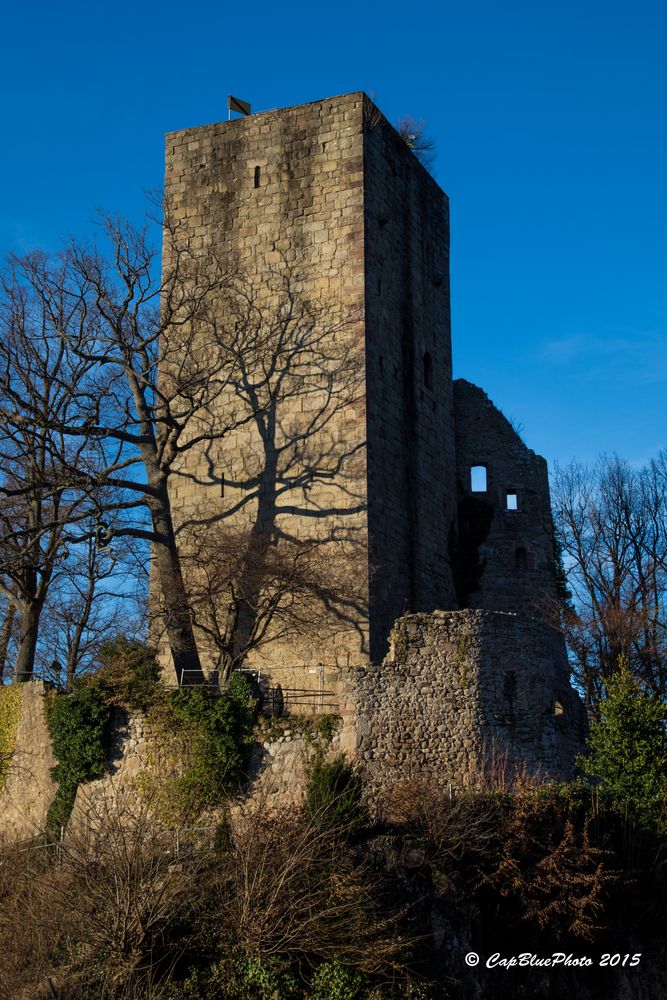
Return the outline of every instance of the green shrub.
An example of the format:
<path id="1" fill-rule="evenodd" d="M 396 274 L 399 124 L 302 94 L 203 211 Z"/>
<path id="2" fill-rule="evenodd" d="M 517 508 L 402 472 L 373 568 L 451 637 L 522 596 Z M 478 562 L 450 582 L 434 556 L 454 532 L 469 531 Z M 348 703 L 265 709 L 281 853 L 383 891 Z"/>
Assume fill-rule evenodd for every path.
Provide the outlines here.
<path id="1" fill-rule="evenodd" d="M 91 685 L 81 685 L 71 694 L 57 697 L 53 702 L 46 718 L 54 754 L 59 763 L 52 769 L 52 777 L 58 784 L 58 790 L 47 816 L 47 829 L 54 831 L 65 825 L 69 818 L 79 784 L 101 777 L 105 773 L 106 760 L 105 745 L 110 717 L 110 708 L 103 700 L 99 691 Z"/>
<path id="2" fill-rule="evenodd" d="M 331 743 L 338 729 L 341 720 L 339 716 L 330 714 L 318 716 L 315 721 L 315 729 L 318 737 L 327 744 Z"/>
<path id="3" fill-rule="evenodd" d="M 206 969 L 195 969 L 183 983 L 170 985 L 161 996 L 166 1000 L 274 1000 L 278 998 L 282 1000 L 296 1000 L 303 995 L 294 975 L 278 961 L 264 960 L 238 953 L 221 962 L 216 963 Z"/>
<path id="4" fill-rule="evenodd" d="M 231 674 L 226 691 L 226 695 L 237 704 L 246 708 L 252 713 L 252 707 L 254 703 L 252 696 L 249 682 L 247 678 L 243 673 L 236 671 Z"/>
<path id="5" fill-rule="evenodd" d="M 586 775 L 596 780 L 601 794 L 613 805 L 640 823 L 652 824 L 665 822 L 665 793 L 667 786 L 667 707 L 657 698 L 644 692 L 626 664 L 622 662 L 615 676 L 608 681 L 606 697 L 601 704 L 601 720 L 592 723 L 588 739 L 589 755 L 581 757 L 578 763 Z"/>
<path id="6" fill-rule="evenodd" d="M 311 989 L 307 996 L 309 1000 L 365 1000 L 367 994 L 365 990 L 366 985 L 365 978 L 358 972 L 336 961 L 330 961 L 324 963 L 317 968 L 311 980 Z"/>
<path id="7" fill-rule="evenodd" d="M 242 783 L 252 744 L 252 708 L 247 689 L 238 682 L 230 693 L 221 695 L 204 688 L 190 688 L 166 693 L 154 702 L 148 712 L 148 724 L 160 758 L 153 760 L 150 770 L 143 773 L 140 787 L 154 802 L 164 821 L 180 823 L 194 818 L 203 810 L 221 805 L 229 795 L 237 791 Z"/>
<path id="8" fill-rule="evenodd" d="M 5 685 L 0 687 L 0 790 L 4 786 L 12 757 L 16 747 L 16 737 L 20 714 L 20 685 Z"/>
<path id="9" fill-rule="evenodd" d="M 361 782 L 358 774 L 342 752 L 327 760 L 322 752 L 316 752 L 314 757 L 307 767 L 307 782 L 304 809 L 306 818 L 313 824 L 344 828 L 350 834 L 357 832 L 364 822 L 364 817 L 361 802 Z"/>

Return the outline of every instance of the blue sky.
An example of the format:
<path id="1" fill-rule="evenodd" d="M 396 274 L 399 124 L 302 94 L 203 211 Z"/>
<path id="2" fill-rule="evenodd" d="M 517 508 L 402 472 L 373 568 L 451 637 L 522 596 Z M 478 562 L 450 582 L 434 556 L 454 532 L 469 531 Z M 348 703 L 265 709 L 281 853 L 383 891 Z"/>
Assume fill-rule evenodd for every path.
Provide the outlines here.
<path id="1" fill-rule="evenodd" d="M 455 373 L 482 385 L 497 404 L 524 427 L 526 442 L 551 460 L 588 459 L 614 450 L 638 464 L 665 446 L 665 398 L 667 394 L 667 58 L 667 7 L 662 3 L 493 3 L 271 4 L 155 3 L 25 2 L 5 6 L 0 51 L 3 153 L 0 159 L 0 248 L 57 247 L 64 236 L 86 234 L 96 206 L 138 219 L 143 211 L 143 192 L 161 185 L 164 132 L 226 118 L 226 93 L 233 92 L 262 110 L 365 89 L 392 121 L 406 115 L 423 120 L 438 149 L 434 175 L 450 196 L 452 212 L 452 300 Z"/>

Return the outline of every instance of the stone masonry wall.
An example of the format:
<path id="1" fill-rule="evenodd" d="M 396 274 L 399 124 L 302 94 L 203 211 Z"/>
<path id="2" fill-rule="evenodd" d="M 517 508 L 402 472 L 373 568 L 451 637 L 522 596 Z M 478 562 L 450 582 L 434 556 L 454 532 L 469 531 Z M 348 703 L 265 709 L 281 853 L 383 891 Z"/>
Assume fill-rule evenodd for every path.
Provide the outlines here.
<path id="1" fill-rule="evenodd" d="M 106 773 L 99 779 L 79 785 L 70 823 L 74 827 L 80 824 L 91 826 L 103 819 L 107 811 L 116 809 L 133 811 L 141 807 L 136 781 L 141 771 L 150 766 L 151 756 L 150 734 L 143 712 L 129 714 L 125 709 L 117 708 L 113 710 L 110 728 L 110 744 L 107 750 Z"/>
<path id="2" fill-rule="evenodd" d="M 283 622 L 274 629 L 269 660 L 274 667 L 320 662 L 330 665 L 368 660 L 368 597 L 366 436 L 364 326 L 363 94 L 350 94 L 314 103 L 167 134 L 165 188 L 172 216 L 180 225 L 179 238 L 198 255 L 217 254 L 238 277 L 238 286 L 251 304 L 243 319 L 245 344 L 264 344 L 264 349 L 233 364 L 231 381 L 211 417 L 215 428 L 243 420 L 222 440 L 187 454 L 170 487 L 189 584 L 201 573 L 201 559 L 188 560 L 187 522 L 202 525 L 205 550 L 222 564 L 239 563 L 239 577 L 254 570 L 243 554 L 252 550 L 252 560 L 292 558 L 298 549 L 312 553 L 303 565 L 326 598 L 303 610 L 301 626 L 282 636 Z M 221 328 L 237 320 L 223 296 L 214 307 Z M 245 665 L 264 664 L 260 652 Z M 221 595 L 223 617 L 229 596 Z"/>
<path id="3" fill-rule="evenodd" d="M 5 789 L 0 792 L 0 840 L 6 838 L 10 841 L 26 840 L 43 833 L 47 813 L 55 795 L 56 786 L 51 777 L 51 770 L 57 762 L 53 754 L 44 712 L 44 684 L 33 681 L 20 685 L 20 712 L 16 738 L 16 748 L 10 767 Z"/>
<path id="4" fill-rule="evenodd" d="M 371 567 L 371 659 L 376 663 L 386 655 L 389 632 L 396 618 L 405 612 L 457 607 L 448 558 L 448 538 L 456 512 L 449 273 L 449 205 L 447 197 L 388 121 L 368 101 L 364 150 L 364 201 L 366 284 L 366 374 L 368 445 L 369 558 Z"/>
<path id="5" fill-rule="evenodd" d="M 502 413 L 494 406 L 482 389 L 460 378 L 454 382 L 457 475 L 459 500 L 458 553 L 454 555 L 460 606 L 532 614 L 553 612 L 556 596 L 553 535 L 547 465 L 545 460 L 527 447 Z M 473 492 L 471 488 L 471 469 L 474 465 L 486 468 L 486 491 Z M 508 509 L 508 493 L 515 497 L 516 509 Z"/>
<path id="6" fill-rule="evenodd" d="M 447 785 L 474 786 L 486 778 L 511 778 L 516 771 L 567 780 L 573 776 L 574 758 L 584 738 L 584 708 L 569 683 L 563 636 L 536 620 L 505 613 L 468 610 L 408 615 L 399 619 L 392 631 L 390 653 L 384 663 L 369 666 L 350 675 L 344 683 L 343 706 L 345 721 L 344 737 L 376 789 L 419 776 Z"/>
<path id="7" fill-rule="evenodd" d="M 192 524 L 209 525 L 202 552 L 215 552 L 220 530 L 227 541 L 218 561 L 230 563 L 249 540 L 270 539 L 278 556 L 292 545 L 316 546 L 321 604 L 308 609 L 299 632 L 282 638 L 276 625 L 267 658 L 254 652 L 245 663 L 278 673 L 284 667 L 316 663 L 346 667 L 383 658 L 392 621 L 404 611 L 457 606 L 447 554 L 456 503 L 449 290 L 449 223 L 447 198 L 397 133 L 365 95 L 356 93 L 167 135 L 165 191 L 181 239 L 194 253 L 219 257 L 238 273 L 254 309 L 242 321 L 263 335 L 276 369 L 287 368 L 279 391 L 262 403 L 259 371 L 268 359 L 235 377 L 211 416 L 216 427 L 247 417 L 223 439 L 187 455 L 170 487 L 189 584 L 203 568 L 186 536 Z M 301 313 L 307 302 L 318 346 L 292 351 L 296 331 L 307 326 Z M 282 320 L 287 283 L 296 320 L 287 336 Z M 230 303 L 221 296 L 216 317 L 224 327 Z M 318 392 L 310 381 L 315 368 L 320 373 Z"/>

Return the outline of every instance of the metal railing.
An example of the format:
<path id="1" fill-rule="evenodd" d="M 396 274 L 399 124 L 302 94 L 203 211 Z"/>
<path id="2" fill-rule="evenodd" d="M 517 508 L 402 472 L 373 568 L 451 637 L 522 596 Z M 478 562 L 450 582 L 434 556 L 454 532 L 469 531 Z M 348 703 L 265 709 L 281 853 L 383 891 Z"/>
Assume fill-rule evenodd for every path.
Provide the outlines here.
<path id="1" fill-rule="evenodd" d="M 267 688 L 264 694 L 264 701 L 262 707 L 263 713 L 270 716 L 289 716 L 294 708 L 309 708 L 316 714 L 326 714 L 339 711 L 339 705 L 334 691 L 313 689 L 291 688 L 283 688 L 279 685 Z"/>

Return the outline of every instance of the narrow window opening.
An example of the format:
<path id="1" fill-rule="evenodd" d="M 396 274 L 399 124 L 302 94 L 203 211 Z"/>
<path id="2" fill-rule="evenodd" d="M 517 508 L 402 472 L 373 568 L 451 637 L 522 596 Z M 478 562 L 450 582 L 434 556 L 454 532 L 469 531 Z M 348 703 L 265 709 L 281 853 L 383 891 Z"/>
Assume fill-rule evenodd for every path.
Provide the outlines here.
<path id="1" fill-rule="evenodd" d="M 259 188 L 260 184 L 260 179 L 261 169 L 258 164 L 254 169 L 254 187 L 255 189 Z"/>
<path id="2" fill-rule="evenodd" d="M 518 495 L 517 491 L 510 490 L 506 492 L 506 510 L 511 511 L 517 511 L 519 508 Z"/>
<path id="3" fill-rule="evenodd" d="M 381 377 L 384 378 L 384 359 L 382 355 L 379 355 L 379 368 Z"/>
<path id="4" fill-rule="evenodd" d="M 528 569 L 528 550 L 523 546 L 521 546 L 516 549 L 515 556 L 515 565 L 516 569 L 524 571 Z"/>
<path id="5" fill-rule="evenodd" d="M 220 496 L 223 497 L 225 496 L 225 483 L 223 479 L 220 483 Z"/>
<path id="6" fill-rule="evenodd" d="M 474 493 L 483 493 L 487 491 L 487 470 L 485 466 L 479 465 L 477 466 L 472 466 L 470 470 L 470 490 Z"/>
<path id="7" fill-rule="evenodd" d="M 432 390 L 433 388 L 433 361 L 430 353 L 426 352 L 423 356 L 423 383 L 427 389 Z"/>

